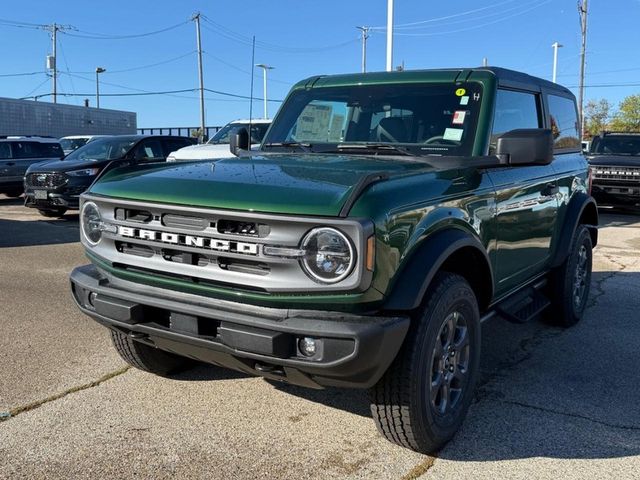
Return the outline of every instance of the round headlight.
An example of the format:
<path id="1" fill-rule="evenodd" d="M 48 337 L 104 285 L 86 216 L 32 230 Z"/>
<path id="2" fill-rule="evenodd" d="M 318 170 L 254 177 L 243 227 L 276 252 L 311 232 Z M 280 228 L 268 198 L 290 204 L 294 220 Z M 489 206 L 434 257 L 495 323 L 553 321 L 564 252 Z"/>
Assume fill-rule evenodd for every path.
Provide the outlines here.
<path id="1" fill-rule="evenodd" d="M 311 230 L 304 238 L 301 245 L 305 252 L 304 257 L 300 260 L 306 274 L 315 281 L 323 283 L 336 283 L 347 277 L 352 271 L 356 261 L 355 252 L 349 239 L 341 232 L 333 228 L 324 227 Z"/>
<path id="2" fill-rule="evenodd" d="M 92 202 L 88 202 L 83 205 L 81 217 L 81 224 L 83 233 L 85 237 L 90 244 L 95 245 L 100 241 L 102 234 L 102 221 L 100 213 L 96 205 Z"/>

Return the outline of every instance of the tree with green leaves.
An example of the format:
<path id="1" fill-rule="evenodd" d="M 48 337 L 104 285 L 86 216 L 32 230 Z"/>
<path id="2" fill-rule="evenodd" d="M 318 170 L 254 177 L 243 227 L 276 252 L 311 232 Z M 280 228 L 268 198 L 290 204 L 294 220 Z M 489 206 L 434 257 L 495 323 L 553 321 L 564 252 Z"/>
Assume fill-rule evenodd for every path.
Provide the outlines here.
<path id="1" fill-rule="evenodd" d="M 627 96 L 620 104 L 619 110 L 614 117 L 611 123 L 611 129 L 615 131 L 632 132 L 640 132 L 640 94 Z"/>
<path id="2" fill-rule="evenodd" d="M 589 100 L 585 106 L 585 129 L 587 136 L 595 136 L 608 128 L 608 123 L 610 119 L 611 105 L 607 99 L 601 99 L 599 100 Z"/>

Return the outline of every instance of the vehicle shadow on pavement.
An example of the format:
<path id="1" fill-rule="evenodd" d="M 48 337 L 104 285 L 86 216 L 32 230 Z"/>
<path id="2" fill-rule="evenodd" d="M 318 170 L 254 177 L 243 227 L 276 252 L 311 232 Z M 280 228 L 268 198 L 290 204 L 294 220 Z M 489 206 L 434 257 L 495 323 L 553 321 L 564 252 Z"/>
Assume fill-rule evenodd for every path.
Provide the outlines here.
<path id="1" fill-rule="evenodd" d="M 58 219 L 35 221 L 22 221 L 16 220 L 0 219 L 0 248 L 61 244 L 80 242 L 77 215 L 67 215 L 62 218 Z"/>
<path id="2" fill-rule="evenodd" d="M 609 209 L 605 211 L 599 210 L 599 228 L 610 227 L 615 227 L 622 228 L 630 226 L 637 228 L 638 221 L 640 218 L 640 213 L 634 214 L 628 212 Z"/>

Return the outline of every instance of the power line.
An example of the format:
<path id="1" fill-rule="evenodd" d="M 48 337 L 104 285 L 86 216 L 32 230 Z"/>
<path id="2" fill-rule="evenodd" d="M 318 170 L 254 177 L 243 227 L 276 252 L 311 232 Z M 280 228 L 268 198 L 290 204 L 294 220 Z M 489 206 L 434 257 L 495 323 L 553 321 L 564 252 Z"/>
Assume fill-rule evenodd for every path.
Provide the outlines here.
<path id="1" fill-rule="evenodd" d="M 5 74 L 0 74 L 0 78 L 5 77 L 14 77 L 27 76 L 38 75 L 46 72 L 42 71 L 38 71 L 36 72 L 19 73 Z"/>
<path id="2" fill-rule="evenodd" d="M 49 78 L 46 78 L 44 81 L 39 84 L 24 97 L 19 98 L 22 99 L 27 99 L 27 98 L 38 90 L 45 84 L 49 82 Z"/>
<path id="3" fill-rule="evenodd" d="M 453 18 L 457 18 L 463 16 L 497 7 L 505 4 L 512 3 L 517 0 L 506 0 L 495 4 L 471 10 L 441 17 L 435 18 L 414 22 L 397 25 L 394 26 L 394 28 L 400 28 L 411 27 L 415 25 L 432 23 Z M 385 30 L 387 26 L 379 26 L 377 27 L 371 27 L 372 30 Z"/>
<path id="4" fill-rule="evenodd" d="M 554 0 L 545 0 L 531 7 L 513 14 L 505 16 L 501 18 L 492 21 L 474 25 L 464 28 L 440 32 L 416 33 L 405 33 L 399 32 L 394 34 L 401 36 L 436 36 L 448 34 L 464 32 L 484 27 L 502 22 L 529 12 L 553 1 Z"/>
<path id="5" fill-rule="evenodd" d="M 140 70 L 151 68 L 173 62 L 192 55 L 197 51 L 194 50 L 187 53 L 161 61 L 154 63 L 140 66 L 117 70 L 108 70 L 103 74 L 113 74 L 122 73 Z M 69 73 L 78 74 L 91 74 L 95 71 L 73 71 Z"/>
<path id="6" fill-rule="evenodd" d="M 311 53 L 337 49 L 360 41 L 359 37 L 341 43 L 332 45 L 317 47 L 311 47 L 301 48 L 284 46 L 256 40 L 256 48 L 283 53 Z M 203 25 L 204 28 L 216 34 L 244 45 L 251 46 L 253 41 L 252 39 L 236 32 L 220 24 L 215 22 L 203 14 L 202 19 L 211 26 Z"/>
<path id="7" fill-rule="evenodd" d="M 138 38 L 156 35 L 162 33 L 173 30 L 189 23 L 189 19 L 177 24 L 154 31 L 137 34 L 114 35 L 84 31 L 78 29 L 74 29 L 75 33 L 65 32 L 65 34 L 74 37 L 99 40 L 116 40 Z"/>
<path id="8" fill-rule="evenodd" d="M 248 75 L 252 75 L 251 71 L 244 69 L 226 61 L 216 56 L 211 54 L 208 52 L 203 50 L 203 53 L 207 56 L 231 68 L 240 72 Z M 272 82 L 283 84 L 291 86 L 294 83 L 280 80 L 269 77 L 269 81 Z M 260 75 L 255 75 L 253 76 L 260 77 Z"/>

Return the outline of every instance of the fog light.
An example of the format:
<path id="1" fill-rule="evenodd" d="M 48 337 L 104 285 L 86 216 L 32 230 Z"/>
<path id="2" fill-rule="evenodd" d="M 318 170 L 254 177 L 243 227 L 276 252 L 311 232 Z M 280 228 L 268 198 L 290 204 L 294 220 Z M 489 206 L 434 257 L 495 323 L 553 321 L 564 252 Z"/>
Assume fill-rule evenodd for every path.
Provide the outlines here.
<path id="1" fill-rule="evenodd" d="M 304 356 L 310 357 L 314 356 L 317 350 L 316 340 L 308 337 L 303 337 L 305 338 L 300 339 L 298 343 L 299 349 Z"/>

